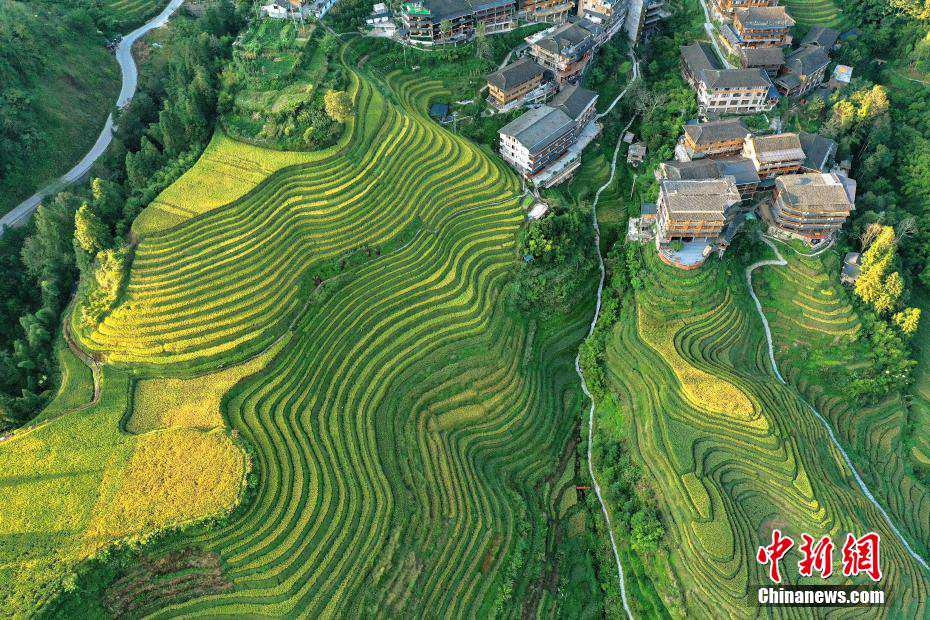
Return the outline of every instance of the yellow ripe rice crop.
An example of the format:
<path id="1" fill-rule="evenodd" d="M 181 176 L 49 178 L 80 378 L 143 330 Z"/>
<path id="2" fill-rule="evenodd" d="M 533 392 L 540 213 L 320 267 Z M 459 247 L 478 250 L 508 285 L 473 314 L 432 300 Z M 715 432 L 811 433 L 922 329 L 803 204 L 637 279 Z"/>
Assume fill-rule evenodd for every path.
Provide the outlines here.
<path id="1" fill-rule="evenodd" d="M 685 396 L 696 407 L 712 412 L 719 412 L 740 417 L 745 420 L 751 419 L 754 413 L 752 402 L 740 389 L 728 381 L 695 367 L 682 357 L 675 347 L 674 341 L 675 333 L 686 325 L 683 321 L 669 320 L 645 312 L 642 306 L 638 306 L 638 328 L 640 336 L 648 343 L 669 363 L 680 383 Z"/>

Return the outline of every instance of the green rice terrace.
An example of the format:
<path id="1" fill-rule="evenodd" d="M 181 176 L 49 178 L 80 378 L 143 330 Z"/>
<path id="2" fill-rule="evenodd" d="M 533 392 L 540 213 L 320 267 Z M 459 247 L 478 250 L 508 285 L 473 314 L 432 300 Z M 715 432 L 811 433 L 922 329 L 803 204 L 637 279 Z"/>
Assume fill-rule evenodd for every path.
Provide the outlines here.
<path id="1" fill-rule="evenodd" d="M 903 400 L 908 396 L 899 392 L 874 405 L 859 404 L 842 390 L 844 371 L 865 365 L 865 344 L 856 336 L 860 326 L 854 309 L 847 303 L 837 275 L 840 270 L 839 257 L 834 251 L 813 257 L 800 255 L 788 246 L 779 244 L 788 263 L 786 267 L 765 267 L 754 276 L 758 292 L 773 332 L 776 360 L 783 374 L 831 423 L 846 446 L 852 448 L 857 466 L 872 490 L 889 509 L 897 525 L 904 530 L 918 549 L 930 549 L 930 486 L 913 473 L 922 470 L 923 447 L 928 443 L 928 427 L 918 422 L 926 414 L 920 400 L 925 379 L 921 376 L 914 388 L 918 396 L 912 408 L 916 423 L 908 424 L 908 410 Z M 909 429 L 910 437 L 902 436 L 903 429 Z"/>
<path id="2" fill-rule="evenodd" d="M 807 26 L 820 26 L 841 27 L 843 22 L 841 7 L 836 0 L 786 0 L 785 5 L 789 13 L 799 24 Z"/>
<path id="3" fill-rule="evenodd" d="M 119 23 L 130 27 L 140 25 L 159 11 L 167 4 L 167 0 L 103 0 L 102 5 Z"/>
<path id="4" fill-rule="evenodd" d="M 663 513 L 667 516 L 671 575 L 664 577 L 683 600 L 689 617 L 755 617 L 755 585 L 767 582 L 766 568 L 754 562 L 755 548 L 778 526 L 794 537 L 803 531 L 837 536 L 880 528 L 890 604 L 869 617 L 926 617 L 929 582 L 923 569 L 906 553 L 872 504 L 861 494 L 823 428 L 792 389 L 773 380 L 762 327 L 748 294 L 743 268 L 732 259 L 711 262 L 696 271 L 684 272 L 660 263 L 654 251 L 648 251 L 646 285 L 638 291 L 613 332 L 607 351 L 608 381 L 616 403 L 616 415 L 633 451 L 648 471 Z M 842 334 L 855 330 L 855 322 L 839 317 L 841 308 L 825 307 L 817 315 L 818 323 Z M 908 525 L 911 532 L 926 522 L 926 509 L 911 503 Z M 773 609 L 774 614 L 786 617 L 816 616 L 813 609 Z M 788 583 L 801 583 L 795 562 L 788 562 Z"/>
<path id="5" fill-rule="evenodd" d="M 348 70 L 355 115 L 337 145 L 317 152 L 286 153 L 240 144 L 219 132 L 199 162 L 156 200 L 134 224 L 134 258 L 122 300 L 96 329 L 85 329 L 73 311 L 67 327 L 77 345 L 60 344 L 66 383 L 47 416 L 3 442 L 0 467 L 13 472 L 18 503 L 0 508 L 0 598 L 6 609 L 65 609 L 52 599 L 62 575 L 114 539 L 146 539 L 159 530 L 186 524 L 184 531 L 147 548 L 143 559 L 117 571 L 99 596 L 97 612 L 118 615 L 357 616 L 479 615 L 512 608 L 537 616 L 596 614 L 602 597 L 588 542 L 593 518 L 576 490 L 578 414 L 584 404 L 573 362 L 593 309 L 593 300 L 557 321 L 536 323 L 509 309 L 505 293 L 525 205 L 518 179 L 497 159 L 425 118 L 428 101 L 444 94 L 440 85 L 395 74 L 374 76 Z M 68 477 L 75 492 L 53 498 L 61 477 Z M 94 377 L 72 350 L 88 357 L 101 389 L 95 396 Z M 190 523 L 204 516 L 217 517 L 200 527 Z"/>

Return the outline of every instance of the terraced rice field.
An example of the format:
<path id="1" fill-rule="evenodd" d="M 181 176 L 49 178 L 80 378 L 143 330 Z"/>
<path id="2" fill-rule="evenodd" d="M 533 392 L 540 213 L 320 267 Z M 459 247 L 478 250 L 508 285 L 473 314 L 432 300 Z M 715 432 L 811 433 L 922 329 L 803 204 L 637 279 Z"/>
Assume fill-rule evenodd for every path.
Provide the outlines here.
<path id="1" fill-rule="evenodd" d="M 509 606 L 551 617 L 566 602 L 546 576 L 564 547 L 585 540 L 589 515 L 577 496 L 570 441 L 583 401 L 572 362 L 593 308 L 581 303 L 570 319 L 542 325 L 511 312 L 505 294 L 525 205 L 517 178 L 498 160 L 425 118 L 427 103 L 445 92 L 435 83 L 418 83 L 396 74 L 378 77 L 352 73 L 357 116 L 341 146 L 300 160 L 268 163 L 268 177 L 246 190 L 250 177 L 218 181 L 235 199 L 214 209 L 194 196 L 171 222 L 153 216 L 142 228 L 123 304 L 95 331 L 81 334 L 82 342 L 114 366 L 182 382 L 197 372 L 216 369 L 279 347 L 263 370 L 240 381 L 221 380 L 223 417 L 254 450 L 259 481 L 255 498 L 227 526 L 185 538 L 177 549 L 197 548 L 220 557 L 228 587 L 213 593 L 146 593 L 142 610 L 164 618 L 173 615 L 369 616 L 378 612 L 400 615 L 486 615 Z M 182 402 L 161 403 L 156 416 L 136 408 L 129 423 L 142 429 L 169 426 L 195 409 L 212 410 L 216 393 L 190 389 Z M 600 591 L 582 549 L 564 559 L 572 596 L 596 608 Z M 362 248 L 372 254 L 317 283 L 313 280 Z M 198 167 L 205 171 L 230 158 L 216 140 Z M 169 189 L 153 208 L 163 211 L 189 192 Z M 157 393 L 139 381 L 135 395 L 143 402 Z"/>
<path id="2" fill-rule="evenodd" d="M 755 562 L 755 549 L 769 540 L 772 527 L 779 527 L 796 537 L 802 532 L 845 536 L 845 532 L 881 531 L 889 604 L 875 613 L 882 617 L 924 617 L 927 613 L 928 576 L 906 553 L 886 527 L 880 514 L 858 491 L 839 454 L 832 449 L 826 433 L 794 391 L 777 382 L 769 368 L 762 330 L 748 294 L 741 265 L 713 260 L 701 269 L 685 273 L 662 263 L 648 251 L 648 281 L 619 322 L 608 345 L 607 357 L 610 388 L 618 398 L 619 414 L 637 456 L 652 477 L 665 515 L 673 566 L 689 615 L 700 617 L 756 617 L 755 584 L 768 583 L 767 569 Z M 751 409 L 724 407 L 712 397 L 724 391 L 739 392 Z M 701 386 L 715 380 L 721 386 L 697 400 L 687 384 L 696 379 Z M 786 609 L 776 617 L 814 617 L 814 610 Z M 796 557 L 789 556 L 787 581 L 798 582 Z"/>
<path id="3" fill-rule="evenodd" d="M 167 3 L 167 0 L 103 0 L 103 4 L 106 10 L 120 22 L 133 26 L 141 24 L 154 15 Z"/>
<path id="4" fill-rule="evenodd" d="M 840 6 L 835 0 L 786 0 L 785 5 L 789 13 L 800 24 L 808 26 L 823 26 L 838 27 L 842 26 L 843 18 Z"/>
<path id="5" fill-rule="evenodd" d="M 930 480 L 930 295 L 923 289 L 919 289 L 914 296 L 913 302 L 920 308 L 922 313 L 920 327 L 916 339 L 916 345 L 919 352 L 915 383 L 910 392 L 913 399 L 910 406 L 911 414 L 911 446 L 910 453 L 914 462 L 925 474 L 924 480 Z"/>
<path id="6" fill-rule="evenodd" d="M 908 413 L 902 401 L 903 395 L 896 393 L 877 405 L 866 406 L 849 397 L 831 376 L 830 367 L 854 368 L 863 364 L 865 352 L 856 337 L 859 327 L 854 311 L 845 300 L 845 293 L 838 282 L 839 256 L 832 252 L 816 257 L 804 257 L 789 249 L 783 249 L 783 254 L 789 263 L 788 267 L 767 267 L 758 271 L 757 291 L 773 331 L 776 359 L 786 379 L 795 385 L 827 418 L 854 457 L 860 472 L 869 487 L 889 510 L 899 526 L 925 558 L 930 547 L 930 489 L 913 475 L 910 461 L 916 454 L 905 445 L 902 434 L 907 425 Z M 924 442 L 927 433 L 918 427 L 914 439 Z M 918 400 L 915 411 L 921 413 Z"/>

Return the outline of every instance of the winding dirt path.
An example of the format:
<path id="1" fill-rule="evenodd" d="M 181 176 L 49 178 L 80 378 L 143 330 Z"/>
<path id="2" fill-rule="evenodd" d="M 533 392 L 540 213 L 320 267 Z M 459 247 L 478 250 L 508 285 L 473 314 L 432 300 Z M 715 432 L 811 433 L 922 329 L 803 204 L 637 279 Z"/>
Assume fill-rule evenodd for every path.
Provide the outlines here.
<path id="1" fill-rule="evenodd" d="M 592 452 L 595 404 L 587 385 L 580 364 L 580 349 L 575 361 L 576 371 L 581 381 L 581 387 L 586 397 L 591 401 L 588 413 L 588 431 L 587 462 L 593 488 L 600 504 L 605 521 L 617 569 L 619 588 L 624 609 L 629 620 L 633 617 L 628 601 L 625 585 L 625 577 L 609 512 L 594 470 Z M 634 115 L 619 136 L 613 154 L 609 178 L 597 191 L 592 207 L 592 220 L 595 233 L 595 245 L 600 272 L 595 313 L 589 328 L 588 337 L 594 332 L 602 305 L 603 289 L 606 275 L 604 263 L 600 248 L 600 231 L 597 216 L 597 205 L 602 192 L 611 185 L 614 179 L 618 157 L 623 135 L 633 123 Z M 629 90 L 639 76 L 639 62 L 630 52 L 634 62 L 632 79 L 607 110 L 597 118 L 607 115 L 614 106 Z"/>
<path id="2" fill-rule="evenodd" d="M 915 552 L 907 540 L 894 524 L 890 516 L 870 491 L 858 472 L 851 459 L 837 438 L 832 427 L 825 417 L 798 393 L 798 398 L 808 407 L 827 432 L 834 447 L 839 451 L 862 493 L 875 507 L 881 514 L 889 528 L 912 558 L 926 570 L 930 573 L 930 566 L 924 558 Z M 761 239 L 775 252 L 776 258 L 757 261 L 746 268 L 746 278 L 750 293 L 762 322 L 766 338 L 768 353 L 773 372 L 779 382 L 787 386 L 789 385 L 781 374 L 774 356 L 773 341 L 770 325 L 763 311 L 761 303 L 753 288 L 752 281 L 752 275 L 756 268 L 767 266 L 787 266 L 787 262 L 772 241 L 765 237 Z M 814 256 L 828 249 L 829 245 L 810 255 Z"/>

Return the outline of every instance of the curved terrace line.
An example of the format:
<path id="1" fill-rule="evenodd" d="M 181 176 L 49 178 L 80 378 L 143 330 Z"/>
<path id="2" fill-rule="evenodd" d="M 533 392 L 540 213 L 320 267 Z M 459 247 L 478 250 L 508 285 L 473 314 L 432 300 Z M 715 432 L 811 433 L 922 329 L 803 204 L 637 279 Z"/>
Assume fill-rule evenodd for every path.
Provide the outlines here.
<path id="1" fill-rule="evenodd" d="M 826 430 L 834 446 L 841 454 L 847 466 L 852 473 L 860 490 L 881 514 L 889 528 L 903 546 L 906 552 L 919 564 L 930 573 L 930 566 L 924 558 L 915 552 L 907 540 L 893 522 L 890 516 L 870 491 L 858 472 L 851 459 L 837 438 L 831 425 L 818 410 L 799 394 L 797 395 L 810 410 Z M 764 266 L 787 266 L 787 262 L 774 244 L 768 238 L 761 238 L 774 252 L 777 258 L 757 261 L 746 268 L 746 278 L 750 293 L 762 322 L 766 339 L 769 359 L 774 373 L 779 382 L 787 386 L 788 384 L 781 374 L 774 356 L 773 340 L 768 320 L 763 311 L 761 303 L 754 290 L 752 283 L 752 274 L 755 269 Z M 827 249 L 826 247 L 810 255 L 815 255 Z"/>

